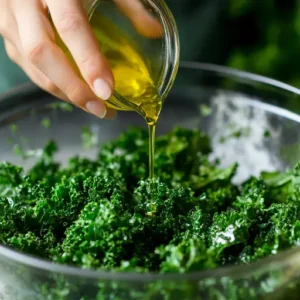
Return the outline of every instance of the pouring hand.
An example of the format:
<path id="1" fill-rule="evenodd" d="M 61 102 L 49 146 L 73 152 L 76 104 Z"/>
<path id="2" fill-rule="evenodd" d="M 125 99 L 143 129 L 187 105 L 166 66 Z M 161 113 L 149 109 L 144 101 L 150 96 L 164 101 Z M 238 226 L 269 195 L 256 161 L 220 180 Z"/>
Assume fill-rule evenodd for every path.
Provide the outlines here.
<path id="1" fill-rule="evenodd" d="M 105 101 L 110 98 L 114 87 L 114 80 L 112 72 L 106 59 L 102 53 L 92 31 L 82 4 L 81 0 L 28 0 L 22 3 L 18 0 L 0 0 L 0 34 L 4 39 L 6 50 L 10 58 L 24 70 L 31 79 L 35 83 L 43 89 L 60 99 L 70 102 L 86 111 L 91 113 L 101 118 L 106 117 L 110 118 L 114 116 L 115 111 L 107 108 Z M 123 11 L 132 21 L 138 31 L 146 36 L 151 37 L 150 27 L 154 26 L 154 32 L 157 32 L 157 25 L 146 10 L 141 7 L 138 0 L 115 0 Z M 56 44 L 55 35 L 48 16 L 49 10 L 55 26 L 61 38 L 69 50 L 77 65 L 84 80 L 79 77 L 64 53 Z M 143 18 L 145 25 L 139 25 L 138 18 Z"/>

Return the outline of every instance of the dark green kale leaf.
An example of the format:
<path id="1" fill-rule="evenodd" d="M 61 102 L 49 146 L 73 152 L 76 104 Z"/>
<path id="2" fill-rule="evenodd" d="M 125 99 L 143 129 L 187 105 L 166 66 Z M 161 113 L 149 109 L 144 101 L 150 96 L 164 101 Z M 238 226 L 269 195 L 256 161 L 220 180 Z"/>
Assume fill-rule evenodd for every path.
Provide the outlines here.
<path id="1" fill-rule="evenodd" d="M 33 167 L 29 170 L 27 174 L 31 179 L 34 183 L 37 183 L 45 178 L 46 178 L 49 185 L 53 185 L 60 177 L 61 176 L 60 171 L 60 164 L 54 161 L 55 155 L 58 150 L 58 148 L 57 144 L 53 141 L 49 141 L 45 146 L 41 153 L 39 158 Z"/>
<path id="2" fill-rule="evenodd" d="M 201 164 L 200 162 L 199 166 L 199 170 L 198 174 L 192 174 L 189 179 L 189 183 L 192 189 L 197 190 L 202 190 L 205 188 L 213 186 L 214 188 L 221 187 L 231 182 L 231 180 L 235 174 L 238 166 L 237 164 L 233 164 L 233 165 L 229 167 L 224 169 L 220 169 L 216 167 L 213 165 L 205 164 Z"/>
<path id="3" fill-rule="evenodd" d="M 298 239 L 299 237 L 298 233 L 295 230 L 295 226 L 299 221 L 300 213 L 299 209 L 292 204 L 282 203 L 273 203 L 269 208 L 265 210 L 264 220 L 259 226 L 257 233 L 257 237 L 255 238 L 253 247 L 254 249 L 254 253 L 252 259 L 253 260 L 269 255 L 278 253 L 278 251 L 286 249 L 291 247 L 297 244 L 294 238 Z"/>
<path id="4" fill-rule="evenodd" d="M 126 133 L 122 134 L 119 139 L 110 142 L 104 145 L 100 150 L 98 157 L 101 167 L 110 169 L 122 176 L 126 182 L 127 188 L 132 191 L 140 179 L 148 177 L 148 135 L 147 131 L 133 128 Z"/>
<path id="5" fill-rule="evenodd" d="M 157 269 L 159 261 L 154 252 L 158 246 L 167 244 L 172 240 L 174 236 L 180 233 L 181 228 L 184 218 L 188 213 L 190 208 L 194 206 L 195 199 L 191 190 L 186 188 L 171 189 L 165 184 L 157 180 L 148 180 L 140 182 L 134 193 L 134 200 L 135 204 L 133 214 L 131 221 L 133 227 L 132 229 L 134 240 L 138 241 L 135 248 L 139 265 L 145 264 L 147 268 L 154 270 Z"/>
<path id="6" fill-rule="evenodd" d="M 272 193 L 271 197 L 275 200 L 272 201 L 282 202 L 286 202 L 288 199 L 293 198 L 293 195 L 297 195 L 300 185 L 300 162 L 298 162 L 294 168 L 284 173 L 276 172 L 267 173 L 269 172 L 263 172 L 261 176 L 264 181 L 268 186 L 272 188 Z M 298 199 L 294 196 L 294 200 Z"/>
<path id="7" fill-rule="evenodd" d="M 22 181 L 22 176 L 23 168 L 21 167 L 15 166 L 7 162 L 4 162 L 0 163 L 0 197 L 11 196 L 15 194 L 15 189 Z"/>
<path id="8" fill-rule="evenodd" d="M 28 232 L 24 234 L 20 233 L 13 236 L 7 239 L 6 244 L 6 245 L 14 248 L 20 251 L 31 254 L 32 253 L 41 257 L 48 259 L 50 254 L 52 250 L 55 246 L 57 242 L 55 236 L 50 232 L 41 237 L 38 236 L 32 232 L 28 231 Z"/>
<path id="9" fill-rule="evenodd" d="M 206 240 L 209 228 L 212 222 L 212 215 L 209 213 L 203 211 L 200 207 L 196 206 L 194 206 L 196 207 L 189 211 L 188 215 L 184 218 L 182 226 L 182 230 L 180 233 L 180 239 L 191 238 L 200 238 L 204 240 Z M 173 240 L 173 241 L 177 239 L 177 235 Z"/>
<path id="10" fill-rule="evenodd" d="M 234 185 L 230 183 L 228 184 L 214 189 L 210 188 L 206 189 L 198 198 L 200 207 L 205 211 L 211 213 L 213 213 L 221 211 L 226 210 L 226 208 L 233 204 L 240 193 L 238 188 Z"/>
<path id="11" fill-rule="evenodd" d="M 229 209 L 220 213 L 215 213 L 214 215 L 212 224 L 208 232 L 208 242 L 209 248 L 214 250 L 216 254 L 216 258 L 221 265 L 231 263 L 235 263 L 240 253 L 243 249 L 248 244 L 248 240 L 250 236 L 250 229 L 254 222 L 244 214 L 236 210 L 232 209 Z"/>
<path id="12" fill-rule="evenodd" d="M 244 184 L 242 190 L 241 195 L 236 198 L 232 205 L 237 208 L 243 209 L 250 209 L 255 210 L 255 213 L 259 210 L 263 209 L 268 203 L 268 191 L 269 191 L 264 181 L 255 178 L 251 178 L 246 182 Z"/>
<path id="13" fill-rule="evenodd" d="M 60 249 L 55 259 L 59 262 L 78 265 L 87 268 L 95 268 L 110 269 L 119 266 L 121 261 L 129 259 L 132 254 L 130 250 L 133 243 L 131 233 L 128 229 L 129 225 L 129 219 L 126 213 L 122 210 L 120 206 L 109 199 L 102 199 L 102 200 L 91 202 L 85 206 L 78 218 L 66 231 L 66 236 L 61 246 L 62 256 L 59 255 Z"/>
<path id="14" fill-rule="evenodd" d="M 195 161 L 197 161 L 200 154 L 207 155 L 211 152 L 211 148 L 210 141 L 207 135 L 197 130 L 190 130 L 182 128 L 176 128 L 169 133 L 165 135 L 158 138 L 156 142 L 157 151 L 157 156 L 164 154 L 169 158 L 172 164 L 174 170 L 181 171 L 186 175 L 192 172 L 195 167 Z M 161 169 L 159 165 L 158 164 L 158 168 Z M 200 166 L 198 165 L 196 168 Z"/>
<path id="15" fill-rule="evenodd" d="M 161 256 L 162 262 L 160 267 L 160 271 L 164 273 L 184 273 L 193 271 L 197 271 L 205 269 L 213 268 L 217 266 L 216 262 L 214 258 L 214 254 L 213 250 L 207 249 L 205 242 L 200 238 L 189 238 L 183 239 L 177 244 L 170 244 L 166 246 L 162 246 L 155 251 Z"/>

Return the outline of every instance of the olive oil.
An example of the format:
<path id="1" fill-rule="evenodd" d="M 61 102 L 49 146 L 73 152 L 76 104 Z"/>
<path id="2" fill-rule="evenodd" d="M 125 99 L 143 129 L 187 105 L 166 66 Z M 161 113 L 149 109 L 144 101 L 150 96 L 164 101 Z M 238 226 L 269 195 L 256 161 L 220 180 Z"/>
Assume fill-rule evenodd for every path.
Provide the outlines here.
<path id="1" fill-rule="evenodd" d="M 177 72 L 179 51 L 177 47 L 179 43 L 175 24 L 172 23 L 174 27 L 174 42 L 175 46 L 174 57 L 175 62 L 167 63 L 171 59 L 165 54 L 167 45 L 165 36 L 151 41 L 151 45 L 157 46 L 156 51 L 152 51 L 158 55 L 154 56 L 151 50 L 147 52 L 146 47 L 141 46 L 145 41 L 145 39 L 129 33 L 121 26 L 117 26 L 112 20 L 101 12 L 93 8 L 89 13 L 91 26 L 102 51 L 109 63 L 113 73 L 115 81 L 115 88 L 112 97 L 107 101 L 107 105 L 112 108 L 125 111 L 134 111 L 140 114 L 145 120 L 148 126 L 149 132 L 149 173 L 150 179 L 154 177 L 155 136 L 156 126 L 162 107 L 164 99 L 174 80 Z M 63 50 L 79 73 L 80 73 L 71 55 L 57 33 L 56 32 L 57 43 Z M 164 2 L 162 7 L 166 9 Z M 170 78 L 166 78 L 167 73 Z M 170 38 L 170 32 L 167 36 Z"/>
<path id="2" fill-rule="evenodd" d="M 95 12 L 90 22 L 94 33 L 101 46 L 101 50 L 107 59 L 109 63 L 113 73 L 115 81 L 115 91 L 118 95 L 113 95 L 108 104 L 115 109 L 131 111 L 135 111 L 143 116 L 148 124 L 156 124 L 158 118 L 162 108 L 162 99 L 158 91 L 159 82 L 155 82 L 155 74 L 152 74 L 153 66 L 157 61 L 151 61 L 144 57 L 135 41 L 131 38 L 123 31 L 102 15 Z"/>

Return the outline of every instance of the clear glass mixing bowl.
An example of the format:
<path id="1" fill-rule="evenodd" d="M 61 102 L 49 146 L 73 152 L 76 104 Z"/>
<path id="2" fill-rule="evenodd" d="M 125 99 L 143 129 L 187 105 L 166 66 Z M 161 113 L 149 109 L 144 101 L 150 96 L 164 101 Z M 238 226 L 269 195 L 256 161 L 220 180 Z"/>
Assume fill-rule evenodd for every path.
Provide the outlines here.
<path id="1" fill-rule="evenodd" d="M 182 63 L 174 88 L 164 105 L 158 128 L 158 134 L 169 131 L 176 125 L 192 128 L 197 127 L 207 132 L 211 137 L 215 151 L 211 157 L 221 157 L 225 167 L 235 161 L 240 162 L 240 169 L 234 181 L 242 181 L 250 175 L 257 175 L 263 170 L 285 169 L 300 159 L 300 90 L 267 78 L 213 65 L 190 63 Z M 298 299 L 297 291 L 300 287 L 300 249 L 296 248 L 278 254 L 248 265 L 235 266 L 189 274 L 172 274 L 166 275 L 150 274 L 144 275 L 138 274 L 99 272 L 58 265 L 19 253 L 0 246 L 0 299 L 29 299 L 213 299 Z M 49 105 L 54 99 L 32 85 L 24 85 L 0 97 L 0 160 L 7 160 L 27 167 L 32 161 L 24 161 L 13 154 L 13 143 L 7 143 L 8 139 L 19 142 L 32 149 L 39 149 L 50 139 L 55 139 L 61 148 L 57 159 L 64 161 L 70 156 L 76 154 L 91 156 L 95 155 L 95 150 L 82 150 L 81 135 L 81 126 L 88 125 L 97 136 L 100 144 L 115 137 L 132 125 L 145 126 L 143 119 L 136 114 L 127 112 L 121 113 L 115 121 L 101 121 L 79 110 L 71 112 L 51 109 Z M 48 129 L 40 125 L 45 117 L 52 121 Z M 11 124 L 16 124 L 19 129 L 14 135 L 11 129 Z"/>

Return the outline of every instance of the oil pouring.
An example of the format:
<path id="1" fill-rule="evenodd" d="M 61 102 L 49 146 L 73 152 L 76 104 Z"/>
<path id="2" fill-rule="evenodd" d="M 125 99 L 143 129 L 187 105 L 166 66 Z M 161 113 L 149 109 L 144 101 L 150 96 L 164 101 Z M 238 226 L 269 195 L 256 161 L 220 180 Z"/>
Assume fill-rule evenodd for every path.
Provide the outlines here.
<path id="1" fill-rule="evenodd" d="M 145 120 L 149 129 L 149 177 L 154 178 L 155 129 L 164 102 L 172 86 L 178 71 L 180 44 L 176 24 L 172 14 L 163 0 L 89 0 L 84 2 L 91 26 L 103 53 L 106 57 L 111 67 L 115 81 L 115 88 L 112 96 L 107 102 L 109 106 L 118 110 L 138 112 Z M 64 44 L 58 37 L 58 42 L 75 65 L 71 56 Z"/>

